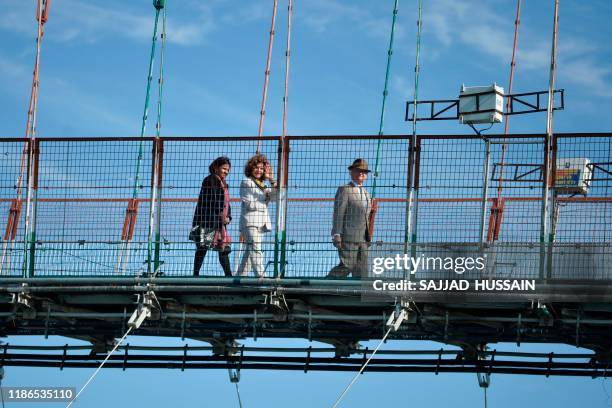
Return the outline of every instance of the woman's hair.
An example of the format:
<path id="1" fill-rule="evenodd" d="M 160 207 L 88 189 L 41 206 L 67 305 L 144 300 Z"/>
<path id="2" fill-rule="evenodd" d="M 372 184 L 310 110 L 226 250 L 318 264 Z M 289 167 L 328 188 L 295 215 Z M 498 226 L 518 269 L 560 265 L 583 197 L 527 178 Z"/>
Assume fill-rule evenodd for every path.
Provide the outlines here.
<path id="1" fill-rule="evenodd" d="M 231 163 L 229 158 L 225 156 L 221 156 L 219 157 L 218 157 L 214 160 L 212 162 L 209 166 L 209 170 L 210 174 L 214 174 L 216 169 L 222 166 L 227 164 L 231 167 Z"/>
<path id="2" fill-rule="evenodd" d="M 245 166 L 245 168 L 244 173 L 246 177 L 252 177 L 254 168 L 259 164 L 264 164 L 264 166 L 269 163 L 269 162 L 266 156 L 261 154 L 256 154 L 248 160 Z"/>

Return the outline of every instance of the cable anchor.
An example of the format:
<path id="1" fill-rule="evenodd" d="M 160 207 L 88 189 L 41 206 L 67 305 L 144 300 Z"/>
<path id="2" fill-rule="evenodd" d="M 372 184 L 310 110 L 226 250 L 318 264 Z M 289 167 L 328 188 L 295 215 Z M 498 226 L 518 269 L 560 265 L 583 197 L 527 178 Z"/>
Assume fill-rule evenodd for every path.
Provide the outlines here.
<path id="1" fill-rule="evenodd" d="M 393 331 L 397 331 L 401 325 L 409 317 L 409 313 L 413 310 L 410 306 L 410 301 L 405 301 L 403 300 L 395 304 L 395 310 L 391 314 L 386 323 L 386 327 L 392 327 Z"/>
<path id="2" fill-rule="evenodd" d="M 151 317 L 153 309 L 156 309 L 153 302 L 159 303 L 153 291 L 149 289 L 144 295 L 140 294 L 138 296 L 138 303 L 137 307 L 133 313 L 128 321 L 128 327 L 132 329 L 138 329 L 144 321 L 147 318 Z"/>
<path id="3" fill-rule="evenodd" d="M 23 315 L 21 316 L 25 319 L 32 319 L 36 318 L 35 300 L 32 294 L 27 291 L 28 285 L 23 283 L 21 292 L 11 294 L 12 296 L 11 302 L 15 307 L 16 310 L 21 310 Z"/>

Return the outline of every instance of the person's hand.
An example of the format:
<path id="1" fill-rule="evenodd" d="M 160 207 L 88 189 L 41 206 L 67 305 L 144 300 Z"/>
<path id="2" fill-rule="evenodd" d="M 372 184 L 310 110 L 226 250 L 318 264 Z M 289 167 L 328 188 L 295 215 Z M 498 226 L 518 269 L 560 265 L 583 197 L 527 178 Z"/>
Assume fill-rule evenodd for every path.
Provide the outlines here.
<path id="1" fill-rule="evenodd" d="M 224 220 L 224 224 L 227 225 L 231 222 L 231 219 L 229 217 L 225 217 Z"/>
<path id="2" fill-rule="evenodd" d="M 273 171 L 271 166 L 269 163 L 265 165 L 264 172 L 264 178 L 268 180 L 271 184 L 275 184 L 274 176 L 273 175 Z"/>
<path id="3" fill-rule="evenodd" d="M 337 235 L 333 237 L 333 244 L 336 248 L 341 249 L 342 247 L 342 239 L 340 235 Z"/>

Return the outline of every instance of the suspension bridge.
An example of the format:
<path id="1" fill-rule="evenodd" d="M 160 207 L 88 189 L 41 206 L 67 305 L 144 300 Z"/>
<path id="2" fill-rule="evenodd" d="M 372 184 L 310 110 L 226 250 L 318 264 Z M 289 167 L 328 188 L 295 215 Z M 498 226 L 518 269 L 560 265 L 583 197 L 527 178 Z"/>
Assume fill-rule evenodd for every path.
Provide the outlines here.
<path id="1" fill-rule="evenodd" d="M 282 135 L 262 135 L 277 5 L 274 1 L 258 135 L 239 137 L 163 137 L 161 127 L 166 9 L 165 1 L 155 1 L 155 23 L 141 131 L 139 137 L 38 137 L 36 131 L 41 41 L 50 1 L 38 1 L 38 42 L 26 136 L 0 138 L 0 221 L 5 225 L 0 262 L 0 332 L 4 335 L 64 336 L 89 341 L 91 346 L 51 346 L 29 347 L 7 344 L 0 351 L 3 366 L 98 367 L 101 356 L 118 346 L 105 366 L 120 368 L 142 367 L 362 371 L 373 354 L 358 342 L 384 339 L 433 341 L 459 346 L 461 350 L 379 352 L 383 357 L 370 359 L 367 371 L 514 373 L 541 375 L 606 376 L 610 360 L 612 316 L 612 246 L 612 133 L 553 133 L 553 111 L 563 109 L 563 92 L 554 88 L 556 34 L 553 38 L 550 90 L 544 92 L 511 94 L 521 5 L 519 0 L 504 134 L 454 135 L 425 135 L 417 133 L 417 120 L 435 119 L 459 109 L 457 101 L 418 101 L 419 54 L 422 18 L 420 1 L 414 98 L 407 103 L 406 120 L 412 123 L 413 134 L 385 135 L 384 116 L 398 4 L 395 0 L 379 130 L 377 135 L 288 135 L 287 110 L 291 41 L 291 0 L 289 4 Z M 234 169 L 241 169 L 255 151 L 268 156 L 279 182 L 279 200 L 270 204 L 275 233 L 263 243 L 265 277 L 225 276 L 213 256 L 207 256 L 199 277 L 193 276 L 194 247 L 188 235 L 201 181 L 207 174 L 208 163 L 218 156 L 231 156 Z M 438 266 L 412 273 L 396 269 L 381 276 L 373 272 L 360 279 L 329 279 L 328 272 L 338 261 L 330 236 L 335 189 L 346 180 L 346 167 L 358 156 L 375 163 L 369 187 L 375 207 L 371 220 L 370 271 L 376 259 L 391 259 L 395 254 L 446 259 L 484 258 L 483 268 L 458 271 Z M 593 350 L 591 354 L 562 355 L 496 352 L 490 348 L 499 342 L 569 344 Z M 196 339 L 210 343 L 210 347 L 158 348 L 116 344 L 130 330 L 137 335 Z M 547 111 L 547 133 L 512 134 L 507 131 L 510 114 Z M 247 338 L 300 338 L 329 344 L 328 348 L 246 348 L 237 342 Z M 373 282 L 398 282 L 467 282 L 467 290 L 397 290 L 380 294 Z M 160 51 L 155 136 L 145 136 L 156 57 Z M 233 214 L 240 214 L 240 171 L 233 171 L 227 178 Z M 513 282 L 532 281 L 533 290 L 498 291 L 474 282 Z M 244 251 L 236 221 L 227 226 L 235 241 L 230 258 L 234 269 Z M 417 105 L 430 107 L 429 114 L 419 118 Z"/>

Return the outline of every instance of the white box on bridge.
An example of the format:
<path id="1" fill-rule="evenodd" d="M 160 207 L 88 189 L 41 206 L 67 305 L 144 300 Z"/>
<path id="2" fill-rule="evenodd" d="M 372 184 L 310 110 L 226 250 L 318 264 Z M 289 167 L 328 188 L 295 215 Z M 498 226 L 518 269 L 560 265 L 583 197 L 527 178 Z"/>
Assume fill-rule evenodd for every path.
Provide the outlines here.
<path id="1" fill-rule="evenodd" d="M 557 158 L 556 163 L 555 188 L 558 193 L 565 194 L 580 194 L 587 195 L 590 182 L 592 176 L 592 168 L 590 165 L 590 160 L 587 158 Z"/>
<path id="2" fill-rule="evenodd" d="M 503 107 L 504 89 L 494 84 L 490 86 L 484 86 L 466 87 L 462 84 L 459 97 L 459 119 L 461 124 L 475 124 L 498 123 L 502 122 L 503 118 Z"/>

